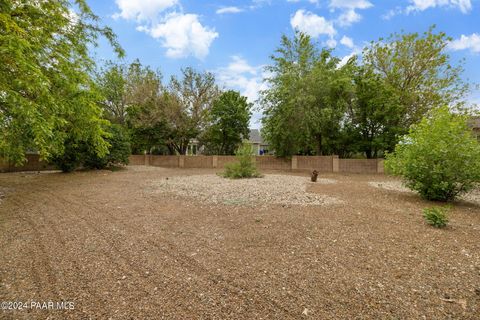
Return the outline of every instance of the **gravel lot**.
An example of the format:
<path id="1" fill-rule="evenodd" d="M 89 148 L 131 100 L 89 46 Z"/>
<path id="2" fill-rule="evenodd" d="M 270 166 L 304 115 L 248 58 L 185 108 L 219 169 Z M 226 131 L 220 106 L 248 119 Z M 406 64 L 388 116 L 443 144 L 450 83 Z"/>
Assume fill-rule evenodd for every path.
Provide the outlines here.
<path id="1" fill-rule="evenodd" d="M 175 183 L 214 175 L 213 170 L 167 169 L 148 167 L 131 167 L 117 172 L 100 171 L 92 172 L 32 174 L 14 173 L 0 175 L 0 188 L 8 189 L 0 206 L 0 301 L 45 302 L 69 301 L 74 303 L 74 310 L 0 310 L 0 319 L 480 319 L 480 205 L 463 201 L 454 204 L 448 228 L 440 230 L 430 227 L 423 220 L 422 209 L 433 204 L 418 198 L 415 194 L 372 187 L 368 182 L 391 183 L 399 180 L 379 175 L 344 175 L 322 174 L 321 178 L 334 183 L 307 184 L 306 193 L 301 188 L 308 175 L 285 172 L 285 188 L 308 195 L 341 201 L 332 205 L 301 205 L 244 206 L 207 202 L 205 196 L 188 198 L 160 190 L 162 182 Z"/>
<path id="2" fill-rule="evenodd" d="M 197 175 L 185 177 L 173 177 L 154 182 L 154 186 L 157 187 L 159 192 L 164 192 L 185 198 L 215 204 L 255 206 L 278 205 L 330 205 L 342 203 L 341 201 L 333 197 L 314 193 L 307 192 L 308 187 L 315 183 L 310 182 L 308 177 L 271 174 L 267 174 L 263 178 L 247 179 L 226 179 L 214 174 L 208 175 Z M 332 179 L 318 179 L 316 184 L 331 184 L 337 182 Z"/>

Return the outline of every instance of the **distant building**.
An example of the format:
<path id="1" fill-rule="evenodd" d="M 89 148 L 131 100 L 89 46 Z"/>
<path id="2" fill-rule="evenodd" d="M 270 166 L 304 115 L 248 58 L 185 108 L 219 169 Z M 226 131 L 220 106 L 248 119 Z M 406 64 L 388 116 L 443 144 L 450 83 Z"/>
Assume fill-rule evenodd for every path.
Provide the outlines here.
<path id="1" fill-rule="evenodd" d="M 249 135 L 249 139 L 246 141 L 251 145 L 255 155 L 265 155 L 272 154 L 272 152 L 269 148 L 269 145 L 263 139 L 261 135 L 260 130 L 256 129 L 251 129 Z M 201 155 L 203 152 L 203 147 L 199 143 L 198 139 L 192 139 L 189 144 L 186 151 L 186 155 Z"/>
<path id="2" fill-rule="evenodd" d="M 252 146 L 253 152 L 257 155 L 265 155 L 271 153 L 271 150 L 269 150 L 269 146 L 267 142 L 264 141 L 261 135 L 260 130 L 256 129 L 251 129 L 250 132 L 248 141 Z"/>
<path id="3" fill-rule="evenodd" d="M 469 121 L 468 123 L 470 127 L 471 127 L 473 131 L 475 136 L 480 140 L 480 117 L 472 117 Z"/>

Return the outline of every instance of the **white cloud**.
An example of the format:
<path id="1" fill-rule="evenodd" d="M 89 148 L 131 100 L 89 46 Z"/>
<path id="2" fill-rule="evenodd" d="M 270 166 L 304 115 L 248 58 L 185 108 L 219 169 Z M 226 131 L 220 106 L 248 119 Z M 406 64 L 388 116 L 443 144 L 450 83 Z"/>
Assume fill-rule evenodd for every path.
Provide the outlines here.
<path id="1" fill-rule="evenodd" d="M 345 36 L 344 35 L 340 41 L 341 44 L 349 48 L 354 48 L 355 46 L 353 40 L 349 37 Z"/>
<path id="2" fill-rule="evenodd" d="M 328 39 L 326 42 L 326 45 L 330 48 L 335 48 L 337 44 L 337 41 L 335 39 L 331 38 L 332 39 Z"/>
<path id="3" fill-rule="evenodd" d="M 265 90 L 269 87 L 263 81 L 265 74 L 263 71 L 264 65 L 256 66 L 251 66 L 243 57 L 236 55 L 231 57 L 230 63 L 225 67 L 220 68 L 215 71 L 216 77 L 220 84 L 229 89 L 239 90 L 242 95 L 246 96 L 249 102 L 254 103 L 258 100 L 260 91 Z M 258 128 L 260 124 L 261 115 L 258 111 L 253 113 L 251 122 L 251 126 Z"/>
<path id="4" fill-rule="evenodd" d="M 365 9 L 369 8 L 373 6 L 369 1 L 365 0 L 331 0 L 329 5 L 331 8 L 350 9 Z"/>
<path id="5" fill-rule="evenodd" d="M 309 3 L 318 5 L 318 0 L 307 0 Z M 287 2 L 297 3 L 303 0 L 287 0 Z"/>
<path id="6" fill-rule="evenodd" d="M 353 24 L 354 23 L 359 22 L 362 18 L 363 17 L 359 14 L 353 9 L 349 9 L 347 10 L 346 10 L 338 17 L 337 22 L 340 26 L 349 26 Z"/>
<path id="7" fill-rule="evenodd" d="M 406 8 L 406 14 L 415 11 L 422 11 L 426 10 L 430 8 L 441 7 L 451 7 L 459 9 L 463 13 L 468 13 L 472 8 L 471 0 L 410 0 L 411 5 Z"/>
<path id="8" fill-rule="evenodd" d="M 178 0 L 144 0 L 140 1 L 128 0 L 117 0 L 115 1 L 121 12 L 114 14 L 114 18 L 122 18 L 128 20 L 135 20 L 140 21 L 149 20 L 153 20 L 162 12 L 169 8 L 173 7 L 178 4 Z"/>
<path id="9" fill-rule="evenodd" d="M 293 28 L 308 34 L 314 38 L 316 38 L 322 35 L 328 35 L 332 37 L 337 33 L 334 27 L 332 22 L 325 19 L 325 18 L 304 10 L 298 10 L 291 18 L 290 22 L 292 27 Z"/>
<path id="10" fill-rule="evenodd" d="M 373 6 L 373 4 L 366 0 L 330 0 L 329 6 L 332 10 L 339 9 L 343 12 L 340 15 L 335 21 L 341 26 L 349 26 L 361 20 L 362 16 L 356 12 L 356 9 L 367 9 Z"/>
<path id="11" fill-rule="evenodd" d="M 217 14 L 239 13 L 244 11 L 243 9 L 233 6 L 229 6 L 231 7 L 224 7 L 217 10 L 216 11 Z"/>
<path id="12" fill-rule="evenodd" d="M 140 26 L 137 30 L 146 32 L 154 38 L 161 39 L 163 47 L 167 48 L 166 56 L 173 58 L 183 58 L 191 55 L 197 58 L 202 59 L 208 55 L 210 46 L 214 39 L 218 37 L 218 33 L 213 29 L 204 26 L 200 23 L 196 14 L 183 14 L 175 12 L 167 15 L 161 23 L 155 24 L 150 27 Z"/>
<path id="13" fill-rule="evenodd" d="M 458 39 L 451 41 L 448 47 L 452 50 L 469 50 L 473 53 L 480 53 L 480 35 L 475 33 L 474 33 L 470 35 L 463 35 Z"/>

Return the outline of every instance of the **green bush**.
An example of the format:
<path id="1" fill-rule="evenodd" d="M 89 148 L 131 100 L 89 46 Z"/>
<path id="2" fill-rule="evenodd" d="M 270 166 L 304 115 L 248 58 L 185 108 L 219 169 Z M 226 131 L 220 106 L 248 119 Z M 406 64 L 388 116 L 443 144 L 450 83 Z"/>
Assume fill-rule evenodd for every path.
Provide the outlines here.
<path id="1" fill-rule="evenodd" d="M 386 167 L 388 172 L 403 177 L 406 186 L 417 192 L 424 198 L 429 200 L 446 201 L 454 200 L 458 196 L 475 188 L 480 181 L 480 144 L 473 136 L 471 129 L 467 125 L 467 116 L 452 113 L 446 106 L 434 110 L 417 125 L 412 127 L 409 134 L 396 146 L 394 153 L 387 155 Z"/>
<path id="2" fill-rule="evenodd" d="M 236 151 L 236 162 L 226 164 L 224 173 L 222 175 L 226 178 L 236 179 L 245 178 L 249 178 L 262 177 L 257 170 L 254 162 L 253 161 L 253 152 L 251 146 L 245 143 Z"/>
<path id="3" fill-rule="evenodd" d="M 104 139 L 109 145 L 107 154 L 102 157 L 98 155 L 92 143 L 84 141 L 76 141 L 70 137 L 65 140 L 65 146 L 63 154 L 53 157 L 50 162 L 54 164 L 58 168 L 64 172 L 71 172 L 80 167 L 83 167 L 91 169 L 104 169 L 104 168 L 116 165 L 128 164 L 128 161 L 130 153 L 130 144 L 129 137 L 122 126 L 118 125 L 111 125 L 108 129 L 108 137 Z"/>
<path id="4" fill-rule="evenodd" d="M 442 228 L 447 226 L 449 219 L 448 221 L 448 216 L 450 209 L 449 205 L 444 207 L 437 207 L 425 208 L 423 211 L 423 215 L 427 223 L 437 228 Z"/>
<path id="5" fill-rule="evenodd" d="M 105 140 L 109 143 L 109 153 L 103 157 L 99 157 L 96 153 L 92 152 L 87 154 L 85 158 L 84 165 L 86 168 L 97 169 L 102 169 L 113 166 L 118 165 L 126 165 L 128 164 L 130 153 L 131 155 L 130 139 L 126 131 L 123 127 L 119 125 L 113 124 L 109 129 L 110 137 Z"/>

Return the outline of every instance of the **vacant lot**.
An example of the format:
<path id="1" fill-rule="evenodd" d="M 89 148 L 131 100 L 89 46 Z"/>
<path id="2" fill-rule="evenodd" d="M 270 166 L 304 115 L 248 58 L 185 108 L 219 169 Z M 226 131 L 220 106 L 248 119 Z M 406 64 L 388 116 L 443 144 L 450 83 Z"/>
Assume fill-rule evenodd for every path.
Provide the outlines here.
<path id="1" fill-rule="evenodd" d="M 277 174 L 256 181 L 259 185 L 219 186 L 212 170 L 176 170 L 147 167 L 132 167 L 118 172 L 81 172 L 67 175 L 58 173 L 0 174 L 0 301 L 45 302 L 72 301 L 75 310 L 58 311 L 50 310 L 0 311 L 0 318 L 9 319 L 51 318 L 178 319 L 430 319 L 480 319 L 480 203 L 456 202 L 448 229 L 438 230 L 426 225 L 421 217 L 421 209 L 432 204 L 400 189 L 396 180 L 385 176 L 351 175 L 321 175 L 319 183 L 311 184 L 305 174 L 307 193 L 297 175 L 290 180 Z M 277 189 L 279 183 L 283 185 L 287 193 Z"/>

